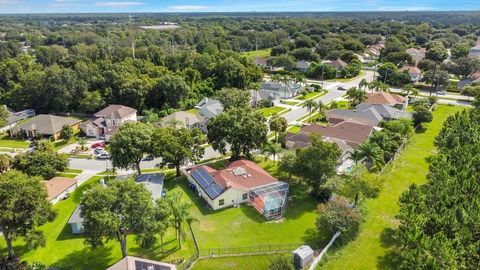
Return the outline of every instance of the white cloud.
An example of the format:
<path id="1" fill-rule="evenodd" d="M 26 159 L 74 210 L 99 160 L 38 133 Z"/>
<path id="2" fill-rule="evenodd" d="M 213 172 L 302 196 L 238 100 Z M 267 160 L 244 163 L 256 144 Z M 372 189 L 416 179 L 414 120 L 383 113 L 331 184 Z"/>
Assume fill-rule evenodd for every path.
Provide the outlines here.
<path id="1" fill-rule="evenodd" d="M 136 6 L 141 6 L 146 4 L 143 2 L 123 2 L 118 1 L 120 2 L 96 2 L 95 5 L 101 7 L 120 8 L 126 8 Z"/>
<path id="2" fill-rule="evenodd" d="M 177 6 L 169 6 L 169 8 L 174 10 L 181 11 L 190 11 L 203 10 L 211 8 L 209 6 L 195 5 L 179 5 Z"/>

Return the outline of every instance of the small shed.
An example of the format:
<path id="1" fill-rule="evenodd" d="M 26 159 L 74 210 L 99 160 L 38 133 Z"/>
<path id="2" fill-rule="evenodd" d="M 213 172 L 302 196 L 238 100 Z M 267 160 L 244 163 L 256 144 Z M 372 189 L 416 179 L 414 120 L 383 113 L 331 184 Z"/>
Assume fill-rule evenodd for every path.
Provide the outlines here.
<path id="1" fill-rule="evenodd" d="M 298 248 L 292 252 L 294 260 L 294 264 L 297 269 L 301 269 L 307 265 L 313 260 L 314 256 L 314 252 L 310 246 L 307 245 L 303 245 Z"/>
<path id="2" fill-rule="evenodd" d="M 70 224 L 72 232 L 72 234 L 79 234 L 83 233 L 84 229 L 83 224 L 83 219 L 81 216 L 81 205 L 78 205 L 70 218 L 68 222 L 68 224 Z"/>

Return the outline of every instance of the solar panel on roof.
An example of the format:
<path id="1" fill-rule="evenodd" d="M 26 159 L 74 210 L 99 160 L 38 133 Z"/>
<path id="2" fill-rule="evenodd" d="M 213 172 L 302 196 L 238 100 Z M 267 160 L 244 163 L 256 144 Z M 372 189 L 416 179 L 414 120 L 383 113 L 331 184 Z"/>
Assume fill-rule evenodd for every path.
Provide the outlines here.
<path id="1" fill-rule="evenodd" d="M 246 169 L 242 167 L 238 167 L 238 168 L 233 169 L 233 173 L 235 176 L 239 176 L 247 174 L 247 173 Z"/>
<path id="2" fill-rule="evenodd" d="M 213 182 L 213 178 L 202 168 L 198 168 L 198 169 L 194 171 L 191 175 L 198 184 L 204 189 L 211 185 Z"/>

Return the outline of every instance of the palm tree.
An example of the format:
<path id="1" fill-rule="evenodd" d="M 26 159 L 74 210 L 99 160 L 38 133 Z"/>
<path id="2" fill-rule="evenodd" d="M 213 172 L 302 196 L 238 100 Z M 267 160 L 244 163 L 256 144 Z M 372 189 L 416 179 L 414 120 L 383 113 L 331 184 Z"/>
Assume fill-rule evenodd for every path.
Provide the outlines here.
<path id="1" fill-rule="evenodd" d="M 361 144 L 358 150 L 358 154 L 357 158 L 361 159 L 365 159 L 367 163 L 367 166 L 371 168 L 371 169 L 378 170 L 384 165 L 385 165 L 384 156 L 383 150 L 378 146 L 372 143 L 368 142 Z"/>
<path id="2" fill-rule="evenodd" d="M 377 92 L 382 91 L 384 91 L 388 90 L 388 85 L 380 81 L 376 80 L 370 83 L 368 87 L 370 88 L 368 89 L 375 90 Z"/>
<path id="3" fill-rule="evenodd" d="M 318 101 L 317 105 L 316 107 L 318 111 L 321 118 L 323 118 L 325 115 L 328 108 L 329 107 L 322 102 L 323 101 Z"/>
<path id="4" fill-rule="evenodd" d="M 269 127 L 271 131 L 274 131 L 275 137 L 275 142 L 278 142 L 278 133 L 283 132 L 285 132 L 288 126 L 288 124 L 287 120 L 283 117 L 282 117 L 277 114 L 275 114 L 270 118 L 269 123 Z"/>
<path id="5" fill-rule="evenodd" d="M 303 105 L 301 105 L 309 111 L 309 118 L 311 118 L 312 114 L 312 112 L 316 109 L 317 105 L 317 104 L 314 100 L 310 99 L 306 101 L 305 101 Z"/>
<path id="6" fill-rule="evenodd" d="M 185 222 L 189 225 L 195 221 L 197 221 L 197 219 L 191 215 L 190 210 L 191 205 L 187 202 L 181 200 L 181 193 L 175 192 L 165 198 L 166 199 L 171 212 L 172 218 L 172 223 L 176 230 L 176 236 L 178 240 L 179 247 L 181 250 L 181 238 L 184 237 L 185 233 L 183 225 Z"/>
<path id="7" fill-rule="evenodd" d="M 402 89 L 402 93 L 403 93 L 407 96 L 409 96 L 412 92 L 414 88 L 415 87 L 411 84 L 406 84 Z"/>
<path id="8" fill-rule="evenodd" d="M 268 142 L 263 145 L 261 150 L 263 155 L 265 156 L 265 161 L 271 156 L 273 156 L 273 161 L 275 165 L 276 160 L 276 156 L 283 150 L 279 144 L 277 143 L 272 143 Z"/>
<path id="9" fill-rule="evenodd" d="M 364 88 L 363 89 L 365 93 L 366 91 L 366 90 L 369 85 L 369 83 L 365 80 L 367 79 L 362 79 L 359 84 L 358 87 L 360 89 Z"/>
<path id="10" fill-rule="evenodd" d="M 347 92 L 347 98 L 351 100 L 351 101 L 354 106 L 359 104 L 363 102 L 367 99 L 366 93 L 354 87 L 351 87 Z"/>
<path id="11" fill-rule="evenodd" d="M 81 149 L 81 151 L 85 150 L 85 146 L 87 143 L 87 139 L 84 137 L 79 137 L 78 139 L 78 143 Z"/>
<path id="12" fill-rule="evenodd" d="M 283 84 L 284 88 L 284 98 L 286 98 L 286 94 L 287 88 L 289 91 L 289 84 L 291 80 L 292 80 L 290 76 L 286 74 L 282 75 L 279 74 L 275 74 L 271 76 L 271 80 L 272 82 L 276 82 L 282 84 Z"/>

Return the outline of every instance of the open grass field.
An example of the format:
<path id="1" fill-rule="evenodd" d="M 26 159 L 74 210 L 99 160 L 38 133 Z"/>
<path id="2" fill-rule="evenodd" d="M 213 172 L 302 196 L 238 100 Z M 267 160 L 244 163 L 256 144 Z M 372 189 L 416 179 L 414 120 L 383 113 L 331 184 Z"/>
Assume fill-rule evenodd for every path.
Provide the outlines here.
<path id="1" fill-rule="evenodd" d="M 46 239 L 46 246 L 33 250 L 26 250 L 25 245 L 21 240 L 14 243 L 14 250 L 30 263 L 35 262 L 39 262 L 62 269 L 79 270 L 103 270 L 110 266 L 121 258 L 120 245 L 115 241 L 111 241 L 101 248 L 96 249 L 92 251 L 89 247 L 84 245 L 84 238 L 80 236 L 71 235 L 70 227 L 67 223 L 71 215 L 81 199 L 81 194 L 90 187 L 102 178 L 97 176 L 89 180 L 81 186 L 67 199 L 60 202 L 54 206 L 58 214 L 54 221 L 41 227 Z M 179 251 L 173 228 L 167 232 L 165 239 L 165 252 L 161 251 L 160 243 L 149 250 L 145 250 L 136 245 L 134 237 L 130 236 L 127 244 L 129 254 L 142 257 L 146 257 L 159 260 L 170 261 L 183 258 L 188 259 L 194 251 L 194 244 L 189 235 Z M 6 256 L 6 246 L 3 238 L 0 238 L 0 256 Z M 173 188 L 168 190 L 171 192 L 178 191 L 178 189 Z M 168 179 L 166 185 L 169 186 Z"/>
<path id="2" fill-rule="evenodd" d="M 397 226 L 395 216 L 399 212 L 399 207 L 397 203 L 400 196 L 413 183 L 420 184 L 425 183 L 428 170 L 428 159 L 435 151 L 433 140 L 440 130 L 444 121 L 451 115 L 464 108 L 443 105 L 438 107 L 434 113 L 434 119 L 432 123 L 425 125 L 425 128 L 412 137 L 410 144 L 406 147 L 400 157 L 395 161 L 391 165 L 384 173 L 384 188 L 377 198 L 365 202 L 366 213 L 365 217 L 365 221 L 361 226 L 359 234 L 357 238 L 335 253 L 328 255 L 322 266 L 318 268 L 331 270 L 340 269 L 381 269 L 393 269 L 392 262 L 384 257 L 386 253 L 394 244 L 391 234 L 392 230 Z"/>
<path id="3" fill-rule="evenodd" d="M 200 270 L 223 269 L 248 270 L 263 270 L 268 269 L 270 263 L 270 259 L 272 255 L 257 255 L 255 256 L 233 257 L 218 258 L 205 260 L 198 260 L 193 266 L 192 270 Z"/>
<path id="4" fill-rule="evenodd" d="M 249 59 L 253 61 L 256 57 L 265 57 L 265 58 L 270 56 L 271 49 L 269 48 L 267 49 L 262 49 L 255 51 L 242 52 L 241 54 L 245 56 Z"/>
<path id="5" fill-rule="evenodd" d="M 0 147 L 5 148 L 10 148 L 8 149 L 15 148 L 27 148 L 30 144 L 27 140 L 11 138 L 6 134 L 0 136 Z"/>
<path id="6" fill-rule="evenodd" d="M 280 107 L 278 107 L 274 106 L 276 107 L 262 108 L 258 110 L 263 116 L 268 117 L 273 116 L 271 115 L 277 114 L 287 109 Z"/>

